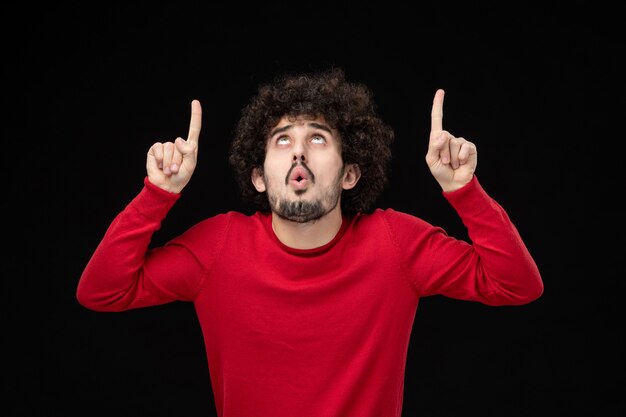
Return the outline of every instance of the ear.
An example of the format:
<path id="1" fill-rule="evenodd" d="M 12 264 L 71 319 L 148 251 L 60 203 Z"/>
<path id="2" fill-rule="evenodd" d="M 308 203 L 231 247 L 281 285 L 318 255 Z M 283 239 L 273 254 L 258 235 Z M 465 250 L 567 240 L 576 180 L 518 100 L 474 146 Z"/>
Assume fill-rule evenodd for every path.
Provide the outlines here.
<path id="1" fill-rule="evenodd" d="M 343 178 L 342 185 L 343 189 L 348 190 L 354 188 L 358 182 L 361 176 L 361 172 L 360 167 L 356 164 L 347 164 L 345 168 Z"/>
<path id="2" fill-rule="evenodd" d="M 257 167 L 252 170 L 251 177 L 252 184 L 253 184 L 257 191 L 261 193 L 266 191 L 266 187 L 265 182 L 263 176 L 263 172 L 262 168 Z"/>

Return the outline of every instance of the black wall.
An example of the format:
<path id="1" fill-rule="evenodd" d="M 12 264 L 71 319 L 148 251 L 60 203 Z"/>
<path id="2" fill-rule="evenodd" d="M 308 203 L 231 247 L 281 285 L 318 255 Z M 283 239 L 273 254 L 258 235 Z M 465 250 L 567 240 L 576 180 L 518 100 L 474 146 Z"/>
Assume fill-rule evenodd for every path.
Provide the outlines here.
<path id="1" fill-rule="evenodd" d="M 546 293 L 527 306 L 497 308 L 434 297 L 420 301 L 408 357 L 403 416 L 455 416 L 467 413 L 488 416 L 558 416 L 579 412 L 610 417 L 624 411 L 623 396 L 614 394 L 624 387 L 624 330 L 619 315 L 625 278 L 614 248 L 604 233 L 617 227 L 620 205 L 612 202 L 624 184 L 607 172 L 620 164 L 622 150 L 614 138 L 598 134 L 598 127 L 612 123 L 603 112 L 611 105 L 598 94 L 615 88 L 611 77 L 618 43 L 609 33 L 613 12 L 596 3 L 578 1 L 561 8 L 508 3 L 405 5 L 353 3 L 211 5 L 199 2 L 139 7 L 92 4 L 3 7 L 4 33 L 3 153 L 5 164 L 5 270 L 3 274 L 4 382 L 9 416 L 215 416 L 202 337 L 192 306 L 180 303 L 115 314 L 94 313 L 78 305 L 74 295 L 80 274 L 111 220 L 142 187 L 147 150 L 153 142 L 171 140 L 187 132 L 190 100 L 199 98 L 204 110 L 198 169 L 154 241 L 161 244 L 203 218 L 228 210 L 252 210 L 240 201 L 227 161 L 227 148 L 240 111 L 259 84 L 281 73 L 343 66 L 348 78 L 371 86 L 381 116 L 397 130 L 389 185 L 378 205 L 409 212 L 445 228 L 450 234 L 465 238 L 464 228 L 444 199 L 424 163 L 433 94 L 438 87 L 446 89 L 444 128 L 478 145 L 477 174 L 486 190 L 506 208 L 542 271 Z"/>

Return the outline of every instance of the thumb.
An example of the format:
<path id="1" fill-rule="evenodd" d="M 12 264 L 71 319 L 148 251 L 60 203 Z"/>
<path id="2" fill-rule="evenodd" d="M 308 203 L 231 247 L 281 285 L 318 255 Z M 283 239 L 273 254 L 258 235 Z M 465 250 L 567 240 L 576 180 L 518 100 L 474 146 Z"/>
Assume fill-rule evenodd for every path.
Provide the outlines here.
<path id="1" fill-rule="evenodd" d="M 442 131 L 438 134 L 433 136 L 429 142 L 428 150 L 426 156 L 426 161 L 429 167 L 431 167 L 436 163 L 440 161 L 441 158 L 445 160 L 441 162 L 448 163 L 445 159 L 447 156 L 449 158 L 449 153 L 447 153 L 447 139 L 448 139 L 446 131 Z"/>
<path id="2" fill-rule="evenodd" d="M 185 140 L 179 137 L 175 140 L 176 149 L 181 153 L 183 160 L 191 159 L 195 160 L 197 157 L 198 144 L 197 141 L 193 141 Z"/>

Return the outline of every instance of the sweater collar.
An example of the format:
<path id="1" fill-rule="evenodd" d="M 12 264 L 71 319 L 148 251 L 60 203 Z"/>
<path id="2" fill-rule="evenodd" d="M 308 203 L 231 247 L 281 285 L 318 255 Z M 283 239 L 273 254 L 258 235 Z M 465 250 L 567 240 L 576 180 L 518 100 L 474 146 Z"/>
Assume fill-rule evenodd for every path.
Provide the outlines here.
<path id="1" fill-rule="evenodd" d="M 281 250 L 299 256 L 305 256 L 307 257 L 320 255 L 331 249 L 342 237 L 352 222 L 347 216 L 343 215 L 342 218 L 342 223 L 338 231 L 331 241 L 319 247 L 308 249 L 303 249 L 293 248 L 286 245 L 278 239 L 272 227 L 272 217 L 271 212 L 258 212 L 257 214 L 260 218 L 270 238 Z M 351 219 L 354 220 L 358 215 L 358 214 Z"/>

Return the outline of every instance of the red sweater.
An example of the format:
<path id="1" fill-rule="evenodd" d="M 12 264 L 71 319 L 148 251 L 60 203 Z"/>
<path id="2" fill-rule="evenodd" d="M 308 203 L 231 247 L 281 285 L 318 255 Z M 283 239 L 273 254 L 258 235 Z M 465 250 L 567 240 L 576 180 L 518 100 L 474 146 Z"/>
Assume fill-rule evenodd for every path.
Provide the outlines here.
<path id="1" fill-rule="evenodd" d="M 503 208 L 487 195 L 475 177 L 466 187 L 443 195 L 457 211 L 468 230 L 472 244 L 447 235 L 445 231 L 411 215 L 388 209 L 344 219 L 341 229 L 332 242 L 312 250 L 298 250 L 283 245 L 272 231 L 270 213 L 258 213 L 249 216 L 232 211 L 203 220 L 162 247 L 150 248 L 150 239 L 180 195 L 168 193 L 145 181 L 145 187 L 113 221 L 85 269 L 76 289 L 79 303 L 96 311 L 118 311 L 178 301 L 193 301 L 202 328 L 217 412 L 220 417 L 397 417 L 401 415 L 406 356 L 418 298 L 435 294 L 492 305 L 517 305 L 531 302 L 541 295 L 544 286 L 535 263 Z"/>

